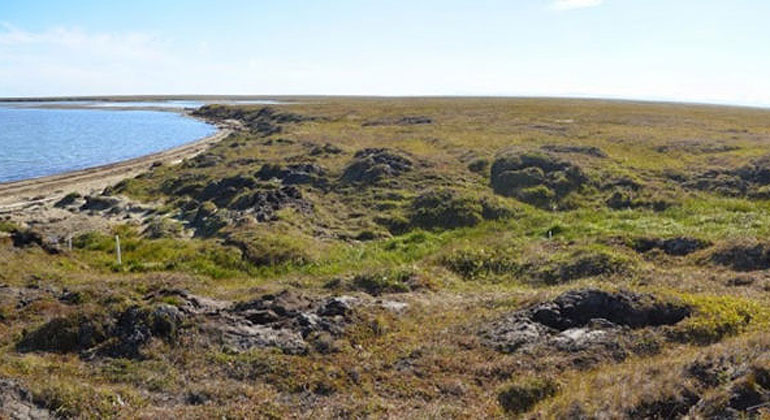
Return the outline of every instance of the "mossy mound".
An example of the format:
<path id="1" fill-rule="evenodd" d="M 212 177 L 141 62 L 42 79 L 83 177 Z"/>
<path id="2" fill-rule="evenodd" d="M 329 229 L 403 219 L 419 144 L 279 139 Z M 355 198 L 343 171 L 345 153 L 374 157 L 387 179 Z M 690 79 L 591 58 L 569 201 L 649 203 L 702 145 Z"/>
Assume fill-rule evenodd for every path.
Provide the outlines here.
<path id="1" fill-rule="evenodd" d="M 624 256 L 603 250 L 585 249 L 578 249 L 562 254 L 557 254 L 544 261 L 534 261 L 524 264 L 522 268 L 522 275 L 532 282 L 552 285 L 566 283 L 580 279 L 598 276 L 616 275 L 628 271 L 631 267 L 631 262 Z"/>
<path id="2" fill-rule="evenodd" d="M 373 184 L 388 178 L 396 177 L 413 169 L 413 164 L 411 160 L 401 154 L 389 149 L 381 148 L 370 148 L 357 151 L 353 159 L 346 167 L 342 176 L 342 181 L 350 183 Z"/>
<path id="3" fill-rule="evenodd" d="M 520 200 L 538 207 L 549 209 L 555 207 L 559 201 L 589 181 L 579 166 L 547 153 L 535 152 L 524 153 L 508 153 L 496 159 L 491 168 L 491 184 L 495 193 L 505 196 L 514 197 Z"/>

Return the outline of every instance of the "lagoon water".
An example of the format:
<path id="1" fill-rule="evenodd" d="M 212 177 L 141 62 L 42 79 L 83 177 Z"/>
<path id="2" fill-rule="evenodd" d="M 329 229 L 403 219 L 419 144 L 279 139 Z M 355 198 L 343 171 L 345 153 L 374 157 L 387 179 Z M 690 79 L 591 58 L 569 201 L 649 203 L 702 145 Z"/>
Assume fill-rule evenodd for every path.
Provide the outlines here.
<path id="1" fill-rule="evenodd" d="M 0 105 L 0 183 L 44 176 L 121 161 L 169 149 L 213 134 L 217 129 L 211 125 L 173 112 L 138 110 L 23 108 Z"/>

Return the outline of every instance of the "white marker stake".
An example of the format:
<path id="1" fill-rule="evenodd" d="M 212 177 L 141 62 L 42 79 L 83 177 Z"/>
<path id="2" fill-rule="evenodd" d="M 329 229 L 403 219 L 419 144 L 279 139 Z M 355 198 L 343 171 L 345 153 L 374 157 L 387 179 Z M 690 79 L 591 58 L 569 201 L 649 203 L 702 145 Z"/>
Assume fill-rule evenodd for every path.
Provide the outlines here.
<path id="1" fill-rule="evenodd" d="M 72 251 L 72 237 L 70 234 L 67 239 L 68 249 L 70 251 Z"/>
<path id="2" fill-rule="evenodd" d="M 118 265 L 122 265 L 121 253 L 120 240 L 118 235 L 115 235 L 116 245 L 117 263 Z"/>

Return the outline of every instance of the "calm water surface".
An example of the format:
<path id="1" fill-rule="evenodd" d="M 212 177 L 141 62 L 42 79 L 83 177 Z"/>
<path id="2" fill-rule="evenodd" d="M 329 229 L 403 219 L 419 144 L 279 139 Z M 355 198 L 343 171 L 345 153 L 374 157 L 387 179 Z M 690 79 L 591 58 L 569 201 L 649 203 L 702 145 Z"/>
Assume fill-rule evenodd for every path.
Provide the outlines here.
<path id="1" fill-rule="evenodd" d="M 0 104 L 0 182 L 6 182 L 44 176 L 121 161 L 169 149 L 212 134 L 217 130 L 213 126 L 174 112 L 131 110 L 58 109 L 16 108 Z"/>

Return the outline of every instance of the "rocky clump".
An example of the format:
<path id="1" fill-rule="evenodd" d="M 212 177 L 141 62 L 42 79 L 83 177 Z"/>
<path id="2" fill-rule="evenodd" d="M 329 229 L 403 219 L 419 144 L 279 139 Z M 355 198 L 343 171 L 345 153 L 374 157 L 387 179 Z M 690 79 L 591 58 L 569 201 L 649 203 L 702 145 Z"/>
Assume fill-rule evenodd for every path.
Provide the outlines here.
<path id="1" fill-rule="evenodd" d="M 680 183 L 683 187 L 696 190 L 712 192 L 722 195 L 735 197 L 742 196 L 758 199 L 770 199 L 770 154 L 757 159 L 748 164 L 736 169 L 711 169 L 693 176 L 688 176 L 678 173 L 670 173 L 668 178 Z"/>
<path id="2" fill-rule="evenodd" d="M 709 242 L 695 238 L 685 237 L 676 237 L 667 239 L 657 238 L 639 238 L 633 241 L 632 246 L 637 252 L 645 253 L 656 249 L 661 251 L 668 255 L 675 256 L 685 256 L 697 251 L 712 246 Z"/>
<path id="3" fill-rule="evenodd" d="M 9 419 L 20 420 L 40 420 L 57 418 L 49 410 L 37 404 L 34 400 L 30 392 L 23 388 L 13 381 L 5 379 L 0 379 L 0 417 Z"/>
<path id="4" fill-rule="evenodd" d="M 254 177 L 247 175 L 238 175 L 231 177 L 223 178 L 210 183 L 198 194 L 193 197 L 200 203 L 211 201 L 219 207 L 242 211 L 246 211 L 254 213 L 260 221 L 269 220 L 273 213 L 282 208 L 292 205 L 298 208 L 306 208 L 310 205 L 302 199 L 302 195 L 299 189 L 292 185 L 284 186 L 277 188 L 273 185 L 263 185 Z M 290 172 L 296 176 L 295 181 L 299 179 L 301 173 L 296 169 Z"/>
<path id="5" fill-rule="evenodd" d="M 284 166 L 279 164 L 264 164 L 255 175 L 259 180 L 268 181 L 274 179 L 278 179 L 285 185 L 301 185 L 308 184 L 318 186 L 325 186 L 328 180 L 325 178 L 326 172 L 321 166 L 313 163 L 305 163 L 301 164 L 292 164 Z"/>
<path id="6" fill-rule="evenodd" d="M 511 153 L 501 156 L 494 161 L 491 168 L 491 185 L 496 194 L 513 197 L 533 205 L 544 208 L 552 208 L 562 199 L 571 192 L 576 190 L 589 180 L 579 167 L 567 161 L 558 158 L 550 154 L 542 153 L 526 152 L 528 153 Z"/>
<path id="7" fill-rule="evenodd" d="M 512 313 L 484 328 L 481 332 L 482 341 L 489 346 L 506 353 L 554 348 L 562 351 L 571 352 L 586 350 L 596 350 L 611 351 L 620 350 L 618 341 L 632 329 L 675 324 L 689 316 L 690 310 L 687 306 L 662 302 L 651 296 L 624 291 L 613 293 L 593 289 L 567 291 L 552 301 L 542 303 L 530 308 Z"/>
<path id="8" fill-rule="evenodd" d="M 194 112 L 193 115 L 216 121 L 236 120 L 251 130 L 264 136 L 280 133 L 282 131 L 281 124 L 298 123 L 316 120 L 317 118 L 286 112 L 280 112 L 273 108 L 267 107 L 256 109 L 250 107 L 246 107 L 219 105 L 205 105 Z"/>
<path id="9" fill-rule="evenodd" d="M 229 210 L 223 209 L 219 209 L 213 202 L 205 202 L 196 207 L 195 206 L 196 203 L 190 203 L 191 209 L 183 213 L 183 217 L 188 221 L 188 226 L 195 230 L 195 236 L 207 237 L 214 235 L 221 229 L 234 221 L 234 215 Z"/>
<path id="10" fill-rule="evenodd" d="M 308 212 L 312 210 L 312 204 L 304 199 L 300 190 L 294 185 L 285 185 L 279 186 L 262 183 L 254 177 L 247 175 L 239 175 L 213 181 L 197 193 L 192 196 L 193 200 L 182 207 L 182 218 L 188 221 L 190 227 L 195 228 L 197 236 L 210 236 L 216 233 L 224 226 L 235 223 L 243 218 L 248 217 L 259 222 L 265 222 L 275 220 L 277 211 L 287 207 L 292 207 L 303 212 Z M 299 173 L 295 171 L 291 174 L 298 175 Z"/>
<path id="11" fill-rule="evenodd" d="M 322 300 L 312 299 L 300 294 L 285 291 L 278 294 L 269 294 L 253 300 L 235 304 L 217 317 L 211 319 L 203 328 L 217 330 L 223 344 L 238 351 L 247 350 L 253 348 L 276 347 L 289 354 L 305 354 L 313 347 L 323 352 L 333 350 L 331 341 L 341 336 L 346 325 L 353 321 L 355 312 L 353 307 L 359 302 L 354 297 L 339 297 Z"/>
<path id="12" fill-rule="evenodd" d="M 221 164 L 225 161 L 225 158 L 219 155 L 210 152 L 206 152 L 198 155 L 190 159 L 185 160 L 182 166 L 186 168 L 208 168 L 217 166 Z"/>
<path id="13" fill-rule="evenodd" d="M 723 246 L 713 252 L 710 257 L 710 261 L 717 264 L 728 267 L 736 271 L 740 271 L 744 272 L 749 271 L 765 270 L 770 268 L 770 244 L 762 242 L 745 241 L 747 242 Z"/>
<path id="14" fill-rule="evenodd" d="M 705 358 L 695 361 L 685 368 L 684 376 L 693 378 L 705 388 L 718 388 L 713 392 L 707 393 L 690 408 L 689 413 L 692 418 L 722 418 L 727 419 L 750 418 L 754 415 L 760 414 L 761 409 L 766 415 L 770 409 L 770 359 L 766 354 L 753 360 L 746 361 L 728 357 L 716 358 Z"/>
<path id="15" fill-rule="evenodd" d="M 56 203 L 54 206 L 74 213 L 83 212 L 92 215 L 96 215 L 114 218 L 121 218 L 126 219 L 135 218 L 140 219 L 155 211 L 154 207 L 137 203 L 121 196 L 111 195 L 112 193 L 121 191 L 125 184 L 121 183 L 113 187 L 108 187 L 102 194 L 82 196 L 76 193 L 69 194 Z"/>
<path id="16" fill-rule="evenodd" d="M 684 188 L 702 191 L 713 192 L 722 195 L 734 197 L 747 195 L 750 186 L 748 182 L 735 174 L 728 170 L 715 170 L 717 169 L 704 172 L 693 177 L 678 177 L 674 180 L 679 180 Z"/>
<path id="17" fill-rule="evenodd" d="M 363 122 L 362 126 L 365 127 L 377 126 L 392 125 L 416 125 L 431 124 L 434 122 L 431 118 L 423 116 L 405 116 L 401 117 L 391 118 L 386 118 Z"/>
<path id="18" fill-rule="evenodd" d="M 213 201 L 218 207 L 228 207 L 233 201 L 237 197 L 244 193 L 256 188 L 260 185 L 257 179 L 252 176 L 243 174 L 227 177 L 211 181 L 197 194 L 196 193 L 193 197 L 200 202 Z"/>
<path id="19" fill-rule="evenodd" d="M 341 179 L 345 182 L 351 183 L 374 184 L 384 179 L 396 177 L 412 170 L 413 164 L 410 159 L 392 150 L 384 148 L 368 148 L 356 152 L 353 159 L 345 169 Z"/>
<path id="20" fill-rule="evenodd" d="M 248 195 L 243 196 L 232 205 L 232 209 L 251 212 L 258 221 L 262 222 L 275 220 L 277 211 L 290 206 L 303 212 L 308 212 L 312 210 L 312 204 L 304 199 L 299 189 L 293 186 L 286 186 L 278 189 L 270 190 L 261 190 Z"/>
<path id="21" fill-rule="evenodd" d="M 723 143 L 697 139 L 687 139 L 683 140 L 672 141 L 654 148 L 659 153 L 684 152 L 690 154 L 708 154 L 721 153 L 733 151 L 741 149 L 737 146 Z"/>
<path id="22" fill-rule="evenodd" d="M 39 351 L 63 353 L 78 353 L 84 358 L 101 357 L 140 359 L 145 357 L 143 350 L 152 340 L 163 340 L 171 344 L 178 343 L 183 335 L 205 346 L 220 346 L 232 351 L 244 351 L 254 348 L 275 347 L 289 354 L 304 354 L 314 349 L 323 352 L 334 351 L 334 341 L 343 334 L 345 327 L 356 320 L 357 307 L 367 303 L 360 298 L 348 296 L 324 298 L 312 298 L 290 291 L 265 295 L 248 301 L 232 303 L 193 295 L 181 290 L 165 289 L 145 297 L 146 304 L 133 306 L 114 314 L 76 313 L 70 316 L 55 318 L 23 336 L 15 348 L 22 352 Z"/>
<path id="23" fill-rule="evenodd" d="M 175 238 L 179 238 L 183 236 L 183 229 L 181 224 L 177 221 L 173 219 L 165 217 L 154 217 L 147 222 L 143 232 L 144 236 L 149 239 Z"/>

